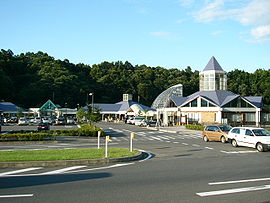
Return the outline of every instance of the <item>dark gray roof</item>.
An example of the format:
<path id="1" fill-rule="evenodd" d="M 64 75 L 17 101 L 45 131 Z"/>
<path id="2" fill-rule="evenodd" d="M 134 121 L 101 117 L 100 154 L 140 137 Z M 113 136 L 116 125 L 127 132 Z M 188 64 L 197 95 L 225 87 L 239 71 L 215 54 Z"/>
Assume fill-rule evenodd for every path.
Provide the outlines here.
<path id="1" fill-rule="evenodd" d="M 187 99 L 187 97 L 182 97 L 172 96 L 171 99 L 174 103 L 176 106 L 181 106 L 181 104 L 183 104 Z"/>
<path id="2" fill-rule="evenodd" d="M 110 111 L 113 112 L 119 111 L 119 110 L 121 106 L 120 104 L 94 104 L 94 107 L 96 107 L 100 109 L 101 111 L 110 112 Z"/>
<path id="3" fill-rule="evenodd" d="M 220 65 L 217 61 L 213 55 L 206 66 L 203 71 L 214 70 L 223 71 L 222 67 Z"/>
<path id="4" fill-rule="evenodd" d="M 0 102 L 0 111 L 7 112 L 15 112 L 19 110 L 19 107 L 14 104 L 10 102 Z"/>
<path id="5" fill-rule="evenodd" d="M 235 99 L 242 96 L 238 95 L 229 91 L 221 90 L 217 90 L 215 91 L 199 91 L 187 97 L 172 97 L 171 100 L 177 105 L 175 106 L 181 107 L 185 106 L 187 104 L 200 96 L 200 97 L 204 98 L 209 101 L 218 106 L 221 107 L 225 105 Z M 262 106 L 262 97 L 259 96 L 255 97 L 242 97 L 247 100 L 254 105 L 259 108 L 263 107 Z"/>
<path id="6" fill-rule="evenodd" d="M 263 106 L 263 104 L 262 97 L 260 96 L 250 96 L 246 97 L 243 97 L 249 101 L 254 105 L 260 108 L 264 107 Z"/>

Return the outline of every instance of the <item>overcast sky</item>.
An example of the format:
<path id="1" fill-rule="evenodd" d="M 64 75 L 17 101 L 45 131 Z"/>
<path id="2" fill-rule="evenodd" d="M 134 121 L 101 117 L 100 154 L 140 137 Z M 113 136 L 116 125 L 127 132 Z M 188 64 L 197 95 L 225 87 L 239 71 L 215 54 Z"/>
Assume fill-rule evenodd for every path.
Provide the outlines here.
<path id="1" fill-rule="evenodd" d="M 191 66 L 193 70 L 203 70 L 210 58 L 214 56 L 226 72 L 236 68 L 254 73 L 257 68 L 270 69 L 270 0 L 0 0 L 0 49 L 11 49 L 15 54 L 41 51 L 46 52 L 58 59 L 68 59 L 73 63 L 83 63 L 91 65 L 105 61 L 128 61 L 135 65 L 161 66 L 167 68 L 176 68 L 181 69 Z"/>

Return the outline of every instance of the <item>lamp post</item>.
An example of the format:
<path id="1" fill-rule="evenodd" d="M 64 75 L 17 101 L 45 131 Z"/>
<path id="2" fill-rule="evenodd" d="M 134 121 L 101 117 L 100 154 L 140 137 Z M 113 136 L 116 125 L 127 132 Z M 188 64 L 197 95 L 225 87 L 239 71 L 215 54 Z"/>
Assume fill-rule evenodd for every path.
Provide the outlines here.
<path id="1" fill-rule="evenodd" d="M 92 113 L 94 110 L 94 105 L 93 107 L 94 99 L 94 93 L 90 93 L 88 94 L 92 97 L 91 108 Z"/>

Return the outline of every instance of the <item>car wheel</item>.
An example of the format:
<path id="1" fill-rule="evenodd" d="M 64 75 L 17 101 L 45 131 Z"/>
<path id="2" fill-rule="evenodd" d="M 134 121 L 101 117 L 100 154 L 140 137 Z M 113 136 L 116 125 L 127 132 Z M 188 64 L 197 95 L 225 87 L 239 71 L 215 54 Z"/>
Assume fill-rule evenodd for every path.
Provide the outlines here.
<path id="1" fill-rule="evenodd" d="M 236 140 L 234 138 L 232 141 L 232 145 L 233 147 L 237 147 L 238 145 Z"/>
<path id="2" fill-rule="evenodd" d="M 221 138 L 221 142 L 224 143 L 226 143 L 226 139 L 223 135 Z"/>
<path id="3" fill-rule="evenodd" d="M 203 140 L 206 142 L 210 141 L 209 140 L 206 135 L 205 137 L 204 135 Z"/>
<path id="4" fill-rule="evenodd" d="M 260 152 L 264 152 L 264 148 L 262 144 L 260 143 L 259 142 L 256 146 L 256 149 Z"/>

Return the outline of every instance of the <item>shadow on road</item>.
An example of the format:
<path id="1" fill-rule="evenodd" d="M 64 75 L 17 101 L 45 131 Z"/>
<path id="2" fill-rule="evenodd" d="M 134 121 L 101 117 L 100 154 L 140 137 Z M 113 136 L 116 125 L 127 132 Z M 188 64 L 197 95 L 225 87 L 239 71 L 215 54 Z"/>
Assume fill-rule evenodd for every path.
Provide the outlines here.
<path id="1" fill-rule="evenodd" d="M 90 174 L 68 174 L 50 175 L 30 176 L 10 177 L 1 177 L 0 180 L 0 189 L 23 187 L 34 186 L 40 185 L 53 184 L 71 182 L 86 180 L 97 179 L 112 177 L 112 173 L 92 173 Z"/>

